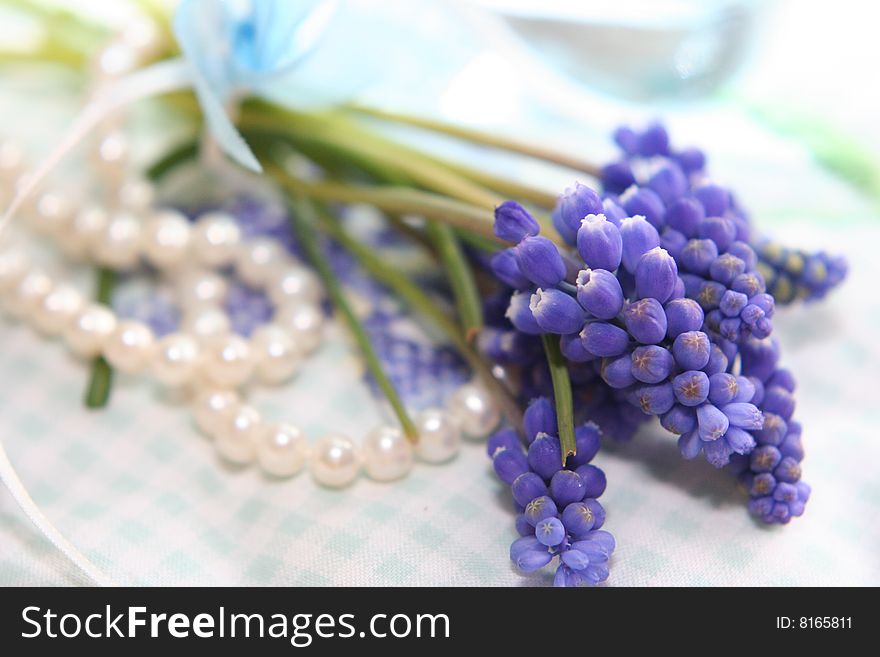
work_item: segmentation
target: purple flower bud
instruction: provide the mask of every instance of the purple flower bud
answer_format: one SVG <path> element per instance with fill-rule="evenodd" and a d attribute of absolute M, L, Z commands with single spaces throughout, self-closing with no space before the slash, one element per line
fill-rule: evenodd
<path fill-rule="evenodd" d="M 768 412 L 775 413 L 787 421 L 792 417 L 795 406 L 795 401 L 793 395 L 788 391 L 780 386 L 766 386 L 763 402 L 763 408 Z"/>
<path fill-rule="evenodd" d="M 621 221 L 628 216 L 627 215 L 625 210 L 613 200 L 609 198 L 605 198 L 602 202 L 602 212 L 605 216 L 607 220 L 619 228 Z"/>
<path fill-rule="evenodd" d="M 552 560 L 553 556 L 545 548 L 542 550 L 528 550 L 521 553 L 515 558 L 512 559 L 518 568 L 525 573 L 530 573 L 536 571 L 545 566 Z"/>
<path fill-rule="evenodd" d="M 557 248 L 549 239 L 538 236 L 525 238 L 515 247 L 515 251 L 519 268 L 523 275 L 540 287 L 545 288 L 555 287 L 566 276 L 566 267 L 564 261 Z"/>
<path fill-rule="evenodd" d="M 728 358 L 718 346 L 713 344 L 711 347 L 708 361 L 702 369 L 710 376 L 716 373 L 726 371 L 728 366 Z"/>
<path fill-rule="evenodd" d="M 706 161 L 705 154 L 697 148 L 689 147 L 673 155 L 673 157 L 679 164 L 686 174 L 690 174 L 699 172 L 703 170 Z"/>
<path fill-rule="evenodd" d="M 769 473 L 760 473 L 751 477 L 748 486 L 750 496 L 759 497 L 766 496 L 772 492 L 776 486 L 776 481 L 774 476 Z"/>
<path fill-rule="evenodd" d="M 622 193 L 636 182 L 632 169 L 629 163 L 625 161 L 620 161 L 605 165 L 601 168 L 600 177 L 604 189 L 608 192 L 616 194 Z"/>
<path fill-rule="evenodd" d="M 579 502 L 585 497 L 586 489 L 586 485 L 581 475 L 576 472 L 564 469 L 556 472 L 552 477 L 550 484 L 551 495 L 559 508 L 563 508 L 569 504 L 575 502 Z"/>
<path fill-rule="evenodd" d="M 749 378 L 742 376 L 736 377 L 737 387 L 737 391 L 734 397 L 731 401 L 738 402 L 752 402 L 755 394 L 755 386 Z"/>
<path fill-rule="evenodd" d="M 623 220 L 619 228 L 622 241 L 622 264 L 627 271 L 634 273 L 639 260 L 642 255 L 660 244 L 659 234 L 656 228 L 649 223 L 643 216 L 633 216 Z"/>
<path fill-rule="evenodd" d="M 639 136 L 630 126 L 620 126 L 613 131 L 612 136 L 615 143 L 625 154 L 633 156 L 638 154 L 639 148 Z"/>
<path fill-rule="evenodd" d="M 644 157 L 665 156 L 669 154 L 669 136 L 664 126 L 659 123 L 653 123 L 637 136 L 637 144 L 638 154 Z"/>
<path fill-rule="evenodd" d="M 697 406 L 706 401 L 710 388 L 710 383 L 708 378 L 704 372 L 695 370 L 691 370 L 682 373 L 673 378 L 672 385 L 673 391 L 678 402 L 685 406 L 692 407 Z"/>
<path fill-rule="evenodd" d="M 709 361 L 711 351 L 709 337 L 701 331 L 690 331 L 681 334 L 674 339 L 672 351 L 676 362 L 683 368 L 691 370 L 702 370 Z"/>
<path fill-rule="evenodd" d="M 577 468 L 586 464 L 594 458 L 600 447 L 600 432 L 596 424 L 588 422 L 575 427 L 575 432 L 576 454 L 567 458 L 567 466 Z"/>
<path fill-rule="evenodd" d="M 696 415 L 693 409 L 680 404 L 675 404 L 668 412 L 661 417 L 661 424 L 664 428 L 672 433 L 680 435 L 692 431 L 696 426 Z M 676 384 L 673 384 L 674 389 Z"/>
<path fill-rule="evenodd" d="M 490 458 L 494 458 L 497 452 L 505 449 L 518 450 L 522 451 L 522 445 L 516 433 L 513 429 L 506 428 L 498 431 L 491 436 L 487 442 L 487 452 Z"/>
<path fill-rule="evenodd" d="M 532 442 L 538 434 L 543 433 L 551 435 L 557 435 L 557 419 L 554 406 L 550 399 L 543 397 L 538 397 L 530 402 L 523 415 L 523 430 L 529 442 Z"/>
<path fill-rule="evenodd" d="M 735 277 L 745 272 L 745 262 L 739 258 L 729 253 L 724 253 L 714 260 L 710 266 L 710 276 L 715 280 L 726 285 L 731 283 Z"/>
<path fill-rule="evenodd" d="M 728 417 L 731 425 L 745 429 L 752 430 L 760 430 L 763 425 L 763 415 L 759 409 L 751 403 L 735 402 L 724 405 L 721 409 Z"/>
<path fill-rule="evenodd" d="M 558 200 L 552 216 L 553 225 L 568 244 L 575 244 L 578 231 L 581 226 L 581 221 L 588 215 L 602 213 L 602 201 L 595 191 L 583 184 L 576 182 L 573 187 L 567 188 Z"/>
<path fill-rule="evenodd" d="M 719 251 L 725 251 L 736 238 L 736 228 L 732 221 L 724 217 L 712 216 L 708 216 L 699 222 L 697 233 L 700 238 L 712 240 L 717 246 Z"/>
<path fill-rule="evenodd" d="M 630 217 L 643 216 L 656 230 L 664 226 L 665 206 L 660 197 L 650 189 L 632 186 L 623 193 L 620 198 L 621 203 Z"/>
<path fill-rule="evenodd" d="M 757 271 L 741 274 L 734 279 L 730 286 L 733 290 L 744 293 L 750 298 L 754 296 L 766 292 L 765 280 Z"/>
<path fill-rule="evenodd" d="M 530 335 L 537 335 L 542 333 L 542 330 L 535 319 L 529 307 L 531 295 L 529 292 L 514 292 L 510 298 L 510 303 L 505 315 L 517 330 Z"/>
<path fill-rule="evenodd" d="M 706 311 L 711 310 L 719 307 L 722 298 L 727 289 L 725 286 L 714 281 L 705 281 L 700 287 L 696 299 L 701 306 Z"/>
<path fill-rule="evenodd" d="M 546 552 L 546 547 L 539 543 L 534 535 L 534 524 L 531 524 L 528 535 L 514 541 L 510 547 L 510 558 L 515 561 L 518 556 L 529 551 L 540 551 L 542 550 Z"/>
<path fill-rule="evenodd" d="M 645 298 L 626 305 L 623 310 L 623 318 L 628 331 L 637 341 L 643 344 L 655 344 L 661 342 L 666 334 L 667 326 L 666 314 L 660 302 L 653 298 Z"/>
<path fill-rule="evenodd" d="M 674 258 L 665 250 L 659 247 L 654 248 L 642 255 L 636 267 L 635 276 L 637 295 L 641 298 L 655 298 L 662 304 L 670 298 L 678 277 L 678 270 Z"/>
<path fill-rule="evenodd" d="M 750 456 L 750 467 L 753 472 L 770 472 L 774 470 L 781 460 L 782 456 L 777 448 L 771 445 L 762 445 L 754 449 Z"/>
<path fill-rule="evenodd" d="M 509 242 L 518 243 L 526 237 L 538 235 L 540 228 L 539 224 L 525 208 L 515 201 L 506 201 L 495 208 L 494 234 L 501 239 Z"/>
<path fill-rule="evenodd" d="M 738 317 L 742 311 L 748 304 L 748 297 L 744 294 L 730 290 L 726 290 L 722 296 L 719 307 L 723 314 L 729 317 Z"/>
<path fill-rule="evenodd" d="M 696 331 L 702 328 L 704 318 L 704 314 L 702 309 L 697 302 L 692 299 L 684 298 L 670 300 L 665 306 L 665 310 L 667 318 L 667 329 L 666 333 L 669 338 L 673 339 L 682 333 L 690 331 Z"/>
<path fill-rule="evenodd" d="M 687 197 L 683 197 L 678 199 L 668 206 L 665 219 L 668 226 L 678 231 L 689 238 L 696 236 L 699 223 L 705 216 L 702 205 L 695 199 Z"/>
<path fill-rule="evenodd" d="M 697 408 L 698 431 L 701 439 L 705 441 L 715 441 L 722 437 L 729 427 L 729 419 L 722 411 L 713 405 L 706 403 Z"/>
<path fill-rule="evenodd" d="M 723 405 L 733 401 L 738 391 L 737 377 L 727 373 L 714 373 L 709 379 L 710 386 L 708 397 L 709 401 L 717 406 Z"/>
<path fill-rule="evenodd" d="M 634 378 L 644 383 L 659 383 L 667 379 L 674 367 L 674 360 L 668 349 L 655 345 L 639 346 L 633 351 L 631 359 L 631 370 Z"/>
<path fill-rule="evenodd" d="M 754 388 L 753 398 L 749 401 L 759 407 L 764 399 L 765 389 L 763 382 L 758 378 L 754 376 L 748 376 L 749 381 L 753 384 Z"/>
<path fill-rule="evenodd" d="M 757 320 L 754 325 L 750 327 L 751 333 L 755 338 L 762 339 L 768 337 L 772 332 L 772 324 L 768 318 L 764 317 Z"/>
<path fill-rule="evenodd" d="M 577 275 L 577 296 L 579 304 L 594 316 L 600 319 L 611 319 L 617 316 L 623 307 L 624 296 L 618 279 L 609 271 L 602 269 L 584 269 Z"/>
<path fill-rule="evenodd" d="M 493 466 L 500 479 L 506 483 L 510 484 L 518 477 L 522 474 L 528 471 L 529 467 L 525 453 L 519 448 L 515 449 L 501 449 L 496 452 L 493 459 Z"/>
<path fill-rule="evenodd" d="M 774 471 L 774 476 L 780 481 L 794 484 L 798 482 L 801 476 L 801 467 L 798 461 L 790 456 L 784 456 Z"/>
<path fill-rule="evenodd" d="M 541 329 L 547 333 L 564 334 L 575 333 L 581 329 L 586 318 L 583 309 L 575 299 L 564 292 L 554 288 L 543 290 L 539 287 L 531 297 L 529 308 Z"/>
<path fill-rule="evenodd" d="M 788 427 L 786 421 L 780 416 L 771 412 L 765 412 L 763 425 L 760 431 L 757 432 L 757 437 L 760 443 L 778 446 L 782 444 L 788 431 Z"/>
<path fill-rule="evenodd" d="M 551 498 L 545 495 L 533 499 L 527 503 L 524 510 L 524 514 L 529 523 L 533 526 L 545 518 L 556 516 L 558 512 L 555 504 Z"/>
<path fill-rule="evenodd" d="M 588 498 L 583 503 L 593 512 L 594 518 L 594 530 L 601 528 L 604 524 L 606 517 L 606 513 L 604 507 L 596 499 Z M 605 547 L 608 548 L 608 555 L 614 548 L 613 538 L 606 532 L 602 532 L 602 534 L 606 534 L 610 540 L 610 546 L 606 544 Z M 597 536 L 595 530 L 590 536 L 595 538 Z"/>
<path fill-rule="evenodd" d="M 680 255 L 682 267 L 685 271 L 700 275 L 704 275 L 708 273 L 711 265 L 718 256 L 718 247 L 712 240 L 702 239 L 690 239 L 682 250 Z"/>
<path fill-rule="evenodd" d="M 735 342 L 739 339 L 742 322 L 739 318 L 727 318 L 722 320 L 721 320 L 717 329 L 720 336 L 726 340 Z"/>
<path fill-rule="evenodd" d="M 796 382 L 790 370 L 782 368 L 775 371 L 767 381 L 767 386 L 779 386 L 790 392 L 794 392 L 796 388 Z"/>
<path fill-rule="evenodd" d="M 515 252 L 513 248 L 508 248 L 493 254 L 490 260 L 490 265 L 495 276 L 503 283 L 517 289 L 523 289 L 529 287 L 530 283 L 528 279 L 520 271 Z"/>
<path fill-rule="evenodd" d="M 604 214 L 588 214 L 582 221 L 577 234 L 577 246 L 579 253 L 587 266 L 593 269 L 601 269 L 611 271 L 616 270 L 620 264 L 622 253 L 622 240 L 618 228 L 606 218 Z"/>
<path fill-rule="evenodd" d="M 535 499 L 550 494 L 544 481 L 540 476 L 533 472 L 525 472 L 517 477 L 511 485 L 511 489 L 514 499 L 520 506 L 525 507 L 531 501 Z"/>
<path fill-rule="evenodd" d="M 555 517 L 543 519 L 536 525 L 535 532 L 536 538 L 544 545 L 548 547 L 554 547 L 560 544 L 565 538 L 565 529 L 560 519 Z"/>
<path fill-rule="evenodd" d="M 632 374 L 631 354 L 627 353 L 616 357 L 603 359 L 600 374 L 603 380 L 611 387 L 617 389 L 621 389 L 626 388 L 635 383 L 635 379 Z"/>
<path fill-rule="evenodd" d="M 688 189 L 688 181 L 684 173 L 678 164 L 673 161 L 669 161 L 652 175 L 647 184 L 648 187 L 657 194 L 664 204 L 668 204 L 675 201 L 686 193 Z"/>
<path fill-rule="evenodd" d="M 606 489 L 607 481 L 605 474 L 601 469 L 591 464 L 587 464 L 577 468 L 577 472 L 584 482 L 585 488 L 585 492 L 584 497 L 594 499 L 600 497 Z"/>
<path fill-rule="evenodd" d="M 560 348 L 561 352 L 566 359 L 573 363 L 586 363 L 595 360 L 596 356 L 588 351 L 585 347 L 579 332 L 560 336 Z"/>
<path fill-rule="evenodd" d="M 557 437 L 547 434 L 538 434 L 536 438 L 529 447 L 528 454 L 528 463 L 532 470 L 536 472 L 545 479 L 550 479 L 555 472 L 561 469 L 562 463 L 561 450 L 559 440 Z"/>
<path fill-rule="evenodd" d="M 595 517 L 591 508 L 582 502 L 576 502 L 565 507 L 562 514 L 562 523 L 573 538 L 578 538 L 586 536 L 592 530 L 595 523 Z"/>
<path fill-rule="evenodd" d="M 714 440 L 716 441 L 705 442 L 703 448 L 704 453 L 707 461 L 716 468 L 720 468 L 728 464 L 733 451 L 726 440 Z"/>
<path fill-rule="evenodd" d="M 701 439 L 697 430 L 693 430 L 681 435 L 678 440 L 678 447 L 682 457 L 688 460 L 696 458 L 702 450 L 704 443 Z"/>
<path fill-rule="evenodd" d="M 727 211 L 730 206 L 731 197 L 728 190 L 716 184 L 707 184 L 695 190 L 694 195 L 702 204 L 707 216 L 721 217 Z"/>
<path fill-rule="evenodd" d="M 648 385 L 648 384 L 636 386 L 629 394 L 629 399 L 632 404 L 640 408 L 643 413 L 650 415 L 662 415 L 671 409 L 675 401 L 672 385 L 668 383 L 654 385 Z"/>
<path fill-rule="evenodd" d="M 622 329 L 606 322 L 587 322 L 580 334 L 585 348 L 591 353 L 601 357 L 617 356 L 627 349 L 629 342 L 629 335 Z"/>
<path fill-rule="evenodd" d="M 749 303 L 756 306 L 761 309 L 766 317 L 772 317 L 775 309 L 775 302 L 772 295 L 765 293 L 760 293 L 753 296 L 749 299 Z"/>
<path fill-rule="evenodd" d="M 660 246 L 664 249 L 674 258 L 678 258 L 682 251 L 688 240 L 684 234 L 672 228 L 665 227 L 660 236 Z"/>
<path fill-rule="evenodd" d="M 526 536 L 534 537 L 534 529 L 528 522 L 523 513 L 519 513 L 515 519 L 515 527 L 517 532 L 521 537 Z"/>
<path fill-rule="evenodd" d="M 779 349 L 777 341 L 771 337 L 762 340 L 750 339 L 744 341 L 741 346 L 741 355 L 742 361 L 741 370 L 743 375 L 755 377 L 761 381 L 768 379 L 775 370 L 779 357 Z"/>
<path fill-rule="evenodd" d="M 734 241 L 728 248 L 728 253 L 741 259 L 745 264 L 746 271 L 753 270 L 757 264 L 757 256 L 754 250 L 746 243 L 742 241 Z"/>

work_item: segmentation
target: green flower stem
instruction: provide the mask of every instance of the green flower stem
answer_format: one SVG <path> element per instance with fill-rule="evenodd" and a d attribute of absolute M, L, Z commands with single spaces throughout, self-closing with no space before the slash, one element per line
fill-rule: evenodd
<path fill-rule="evenodd" d="M 551 376 L 553 386 L 563 467 L 568 456 L 576 454 L 576 445 L 574 433 L 573 414 L 573 402 L 571 384 L 567 367 L 559 345 L 559 336 L 543 333 L 542 338 Z"/>
<path fill-rule="evenodd" d="M 352 105 L 347 108 L 354 112 L 393 122 L 417 127 L 451 136 L 467 141 L 517 153 L 549 162 L 596 177 L 600 175 L 600 167 L 591 162 L 536 144 L 501 135 L 488 133 L 472 128 L 447 123 L 438 120 L 377 109 L 360 105 Z"/>
<path fill-rule="evenodd" d="M 97 356 L 92 362 L 90 376 L 87 386 L 84 401 L 85 406 L 93 409 L 102 408 L 108 403 L 112 387 L 113 377 L 113 370 L 103 356 Z M 97 271 L 97 291 L 96 300 L 100 303 L 110 306 L 115 277 L 113 270 L 100 267 Z"/>
<path fill-rule="evenodd" d="M 436 246 L 451 285 L 466 341 L 471 344 L 482 328 L 483 322 L 482 303 L 470 265 L 452 228 L 448 225 L 437 222 L 428 222 L 426 226 L 427 233 Z"/>
<path fill-rule="evenodd" d="M 314 225 L 315 221 L 315 211 L 310 201 L 301 198 L 291 199 L 291 221 L 304 250 L 322 279 L 331 299 L 347 324 L 360 348 L 369 370 L 392 407 L 400 423 L 404 433 L 411 442 L 418 442 L 418 432 L 395 388 L 385 372 L 366 331 L 348 301 L 340 284 L 319 244 Z"/>
<path fill-rule="evenodd" d="M 521 414 L 518 406 L 509 393 L 493 375 L 488 365 L 464 338 L 459 326 L 424 292 L 410 280 L 407 274 L 388 264 L 371 249 L 349 235 L 342 227 L 337 219 L 328 213 L 319 211 L 319 219 L 325 232 L 356 258 L 363 269 L 375 279 L 393 292 L 413 310 L 446 336 L 477 376 L 500 402 L 505 416 L 512 426 L 519 428 L 522 422 Z"/>
<path fill-rule="evenodd" d="M 283 186 L 294 193 L 307 196 L 316 200 L 347 203 L 366 203 L 386 212 L 397 214 L 417 214 L 428 219 L 441 221 L 454 227 L 475 233 L 502 246 L 507 244 L 494 236 L 493 229 L 494 216 L 492 212 L 436 194 L 405 187 L 366 185 L 356 185 L 337 182 L 307 182 L 292 178 L 286 177 L 280 181 Z"/>

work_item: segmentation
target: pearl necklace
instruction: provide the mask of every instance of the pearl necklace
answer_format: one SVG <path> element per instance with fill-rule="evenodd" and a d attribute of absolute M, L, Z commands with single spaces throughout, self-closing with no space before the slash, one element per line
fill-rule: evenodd
<path fill-rule="evenodd" d="M 264 422 L 257 410 L 243 401 L 239 390 L 254 379 L 266 385 L 280 385 L 294 376 L 303 358 L 318 349 L 323 335 L 322 290 L 316 275 L 292 257 L 274 238 L 262 237 L 243 239 L 236 218 L 223 212 L 207 212 L 192 223 L 178 211 L 152 209 L 153 192 L 146 182 L 128 182 L 120 189 L 121 209 L 111 213 L 92 205 L 77 212 L 56 193 L 43 194 L 31 208 L 31 229 L 55 240 L 68 256 L 90 259 L 112 269 L 130 271 L 145 261 L 172 282 L 183 317 L 179 331 L 158 338 L 145 322 L 120 318 L 106 305 L 87 302 L 71 284 L 55 282 L 9 242 L 0 246 L 0 305 L 12 316 L 30 323 L 45 337 L 62 337 L 72 352 L 85 359 L 103 355 L 113 368 L 129 374 L 150 373 L 162 385 L 189 390 L 196 426 L 211 439 L 220 457 L 239 466 L 255 462 L 269 475 L 288 478 L 300 472 L 306 464 L 317 483 L 335 488 L 350 485 L 363 470 L 374 481 L 393 481 L 408 474 L 417 458 L 428 463 L 445 463 L 458 453 L 462 435 L 484 439 L 500 422 L 500 409 L 483 387 L 469 382 L 453 392 L 445 409 L 427 409 L 414 416 L 419 441 L 413 446 L 396 427 L 380 427 L 368 433 L 360 446 L 344 435 L 331 433 L 310 444 L 303 432 L 293 424 Z M 264 291 L 275 307 L 274 318 L 247 338 L 231 333 L 229 317 L 221 305 L 229 285 L 217 270 L 231 267 L 245 284 Z"/>

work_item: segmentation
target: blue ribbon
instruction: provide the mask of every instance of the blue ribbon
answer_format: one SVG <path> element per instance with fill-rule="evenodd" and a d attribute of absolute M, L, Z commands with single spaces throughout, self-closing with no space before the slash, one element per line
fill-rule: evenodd
<path fill-rule="evenodd" d="M 328 25 L 337 5 L 336 0 L 183 0 L 176 11 L 173 23 L 174 32 L 187 62 L 195 90 L 209 128 L 223 151 L 242 165 L 254 171 L 262 171 L 261 166 L 227 114 L 226 104 L 236 93 L 249 92 L 277 98 L 279 85 L 284 86 L 281 79 L 295 70 L 313 51 Z M 313 102 L 299 85 L 302 103 Z"/>

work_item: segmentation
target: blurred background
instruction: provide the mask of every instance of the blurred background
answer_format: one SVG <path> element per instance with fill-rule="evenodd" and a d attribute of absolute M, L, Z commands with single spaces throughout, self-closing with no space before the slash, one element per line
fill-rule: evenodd
<path fill-rule="evenodd" d="M 390 33 L 381 74 L 358 79 L 356 100 L 387 109 L 423 114 L 553 145 L 599 163 L 615 154 L 609 134 L 618 124 L 664 119 L 676 146 L 698 145 L 708 153 L 711 177 L 733 188 L 759 227 L 794 247 L 823 248 L 850 258 L 850 279 L 823 304 L 788 309 L 775 319 L 786 362 L 799 378 L 799 413 L 805 426 L 806 478 L 815 489 L 805 517 L 785 528 L 756 528 L 723 475 L 680 459 L 662 431 L 600 457 L 611 484 L 605 497 L 618 543 L 611 584 L 880 584 L 880 487 L 876 482 L 878 403 L 875 384 L 880 352 L 875 337 L 880 305 L 873 283 L 880 274 L 876 245 L 880 239 L 880 43 L 875 34 L 880 9 L 858 0 L 831 3 L 808 0 L 421 0 L 357 0 L 374 22 L 360 28 Z M 226 473 L 192 432 L 183 409 L 160 401 L 148 386 L 122 382 L 107 412 L 88 415 L 80 405 L 83 368 L 21 327 L 3 319 L 0 325 L 0 436 L 36 500 L 67 536 L 113 576 L 130 584 L 532 584 L 511 570 L 506 555 L 512 532 L 508 505 L 502 502 L 481 445 L 471 446 L 449 467 L 417 470 L 403 485 L 386 487 L 362 480 L 356 495 L 318 490 L 306 478 L 268 483 L 253 473 Z M 21 64 L 11 58 L 0 63 L 0 138 L 16 138 L 35 156 L 47 152 L 83 103 L 82 78 L 62 70 Z M 335 395 L 347 405 L 334 421 L 353 434 L 379 419 L 353 359 L 339 340 L 322 352 L 315 366 L 338 376 L 307 372 L 292 390 L 261 401 L 270 412 L 296 408 L 306 425 L 327 407 L 310 403 L 309 390 Z M 4 490 L 0 492 L 0 584 L 76 583 L 76 576 L 27 523 Z M 52 4 L 112 26 L 123 26 L 140 7 L 173 6 L 173 2 L 0 0 L 0 45 L 4 51 L 29 47 L 49 26 L 20 16 L 23 5 Z M 557 191 L 572 183 L 572 173 L 399 128 L 395 135 Z M 132 116 L 133 152 L 148 162 L 185 130 L 148 102 Z"/>

